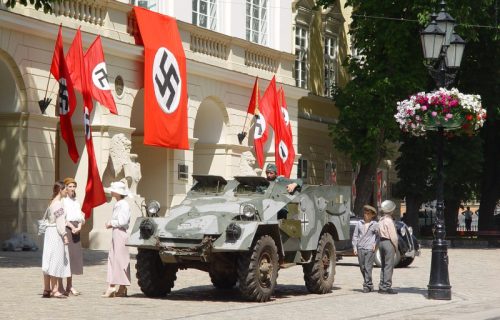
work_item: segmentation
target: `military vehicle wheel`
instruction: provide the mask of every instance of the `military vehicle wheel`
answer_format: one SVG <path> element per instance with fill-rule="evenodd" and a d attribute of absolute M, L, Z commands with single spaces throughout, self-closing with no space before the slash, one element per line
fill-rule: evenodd
<path fill-rule="evenodd" d="M 219 273 L 209 272 L 212 284 L 217 288 L 220 289 L 230 289 L 234 287 L 236 285 L 237 281 L 237 276 L 235 272 L 229 273 L 223 272 L 225 273 Z"/>
<path fill-rule="evenodd" d="M 333 286 L 336 262 L 336 255 L 334 243 L 332 236 L 328 233 L 324 233 L 319 240 L 317 249 L 312 258 L 310 263 L 303 265 L 304 278 L 306 287 L 310 293 L 323 294 L 331 292 Z"/>
<path fill-rule="evenodd" d="M 394 267 L 398 268 L 402 268 L 407 267 L 413 263 L 414 259 L 415 258 L 406 258 L 402 260 Z"/>
<path fill-rule="evenodd" d="M 382 266 L 380 252 L 379 248 L 377 248 L 375 252 L 375 256 L 374 261 L 375 265 L 380 268 Z M 401 255 L 399 251 L 399 250 L 395 253 L 394 260 L 394 266 L 397 267 L 401 260 Z"/>
<path fill-rule="evenodd" d="M 278 261 L 278 252 L 277 247 L 272 237 L 265 235 L 260 238 L 256 243 L 251 254 L 242 254 L 238 260 L 238 272 L 239 288 L 244 298 L 258 302 L 264 302 L 269 301 L 275 289 L 279 266 Z"/>
<path fill-rule="evenodd" d="M 144 294 L 149 297 L 161 297 L 171 292 L 171 290 L 174 286 L 176 278 L 177 267 L 175 265 L 167 264 L 165 265 L 161 260 L 158 251 L 154 250 L 139 249 L 136 258 L 137 262 L 136 265 L 138 284 Z"/>
<path fill-rule="evenodd" d="M 212 283 L 216 288 L 221 289 L 231 289 L 236 285 L 237 281 L 237 275 L 235 261 L 235 256 L 228 254 L 214 254 L 213 261 L 209 269 L 209 273 Z"/>

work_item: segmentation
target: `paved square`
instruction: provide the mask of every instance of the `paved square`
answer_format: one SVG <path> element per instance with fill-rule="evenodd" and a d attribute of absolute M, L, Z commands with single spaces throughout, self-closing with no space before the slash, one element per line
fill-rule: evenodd
<path fill-rule="evenodd" d="M 177 275 L 178 279 L 171 295 L 163 299 L 147 299 L 139 289 L 135 276 L 135 260 L 132 260 L 132 284 L 127 298 L 100 298 L 105 289 L 107 252 L 84 250 L 84 276 L 74 276 L 75 287 L 82 292 L 81 296 L 64 299 L 42 299 L 41 252 L 0 252 L 0 278 L 2 286 L 0 293 L 0 319 L 172 319 L 265 319 L 316 319 L 330 317 L 336 319 L 500 319 L 500 249 L 460 249 L 450 248 L 448 252 L 450 261 L 449 271 L 452 288 L 452 301 L 436 301 L 426 299 L 430 268 L 431 250 L 426 248 L 410 267 L 395 270 L 393 280 L 394 286 L 399 295 L 362 294 L 361 289 L 362 279 L 355 257 L 345 258 L 338 262 L 333 293 L 322 295 L 308 294 L 303 283 L 302 267 L 296 267 L 280 270 L 275 298 L 267 303 L 257 303 L 242 301 L 236 289 L 226 291 L 216 290 L 211 284 L 208 274 L 197 270 L 180 270 Z M 374 283 L 378 283 L 380 269 L 374 268 Z"/>

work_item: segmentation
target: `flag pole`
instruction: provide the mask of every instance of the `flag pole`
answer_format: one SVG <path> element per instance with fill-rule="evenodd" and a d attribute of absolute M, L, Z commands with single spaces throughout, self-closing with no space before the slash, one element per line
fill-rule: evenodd
<path fill-rule="evenodd" d="M 50 70 L 49 73 L 49 74 L 46 87 L 45 94 L 43 99 L 38 101 L 39 106 L 42 113 L 43 114 L 45 114 L 45 111 L 50 103 L 52 99 L 51 98 L 47 98 L 48 87 L 50 82 L 51 74 Z"/>
<path fill-rule="evenodd" d="M 239 143 L 242 144 L 243 141 L 247 134 L 245 131 L 246 123 L 248 119 L 248 114 L 250 113 L 254 114 L 255 110 L 255 105 L 259 106 L 258 105 L 259 101 L 258 88 L 258 77 L 256 77 L 254 85 L 252 92 L 252 95 L 249 107 L 248 106 L 247 112 L 243 126 L 242 131 L 242 132 L 237 134 Z M 251 109 L 252 102 L 254 103 L 254 107 L 252 108 Z M 257 98 L 257 102 L 252 99 Z M 257 91 L 257 96 L 256 98 L 255 95 Z"/>

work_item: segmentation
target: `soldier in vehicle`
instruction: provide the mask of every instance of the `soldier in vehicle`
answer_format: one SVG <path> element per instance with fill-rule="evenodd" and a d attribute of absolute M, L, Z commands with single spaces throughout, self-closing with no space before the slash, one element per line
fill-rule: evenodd
<path fill-rule="evenodd" d="M 277 173 L 277 168 L 275 164 L 271 163 L 269 163 L 266 167 L 266 179 L 269 181 L 275 181 L 279 183 L 285 183 L 289 182 L 291 183 L 287 184 L 287 189 L 289 193 L 292 193 L 297 190 L 301 191 L 300 190 L 304 182 L 300 179 L 288 179 L 283 176 L 278 176 Z"/>
<path fill-rule="evenodd" d="M 303 183 L 301 179 L 288 179 L 282 176 L 277 176 L 277 168 L 275 164 L 269 163 L 266 167 L 266 179 L 269 181 L 274 181 L 278 183 L 287 183 L 287 191 L 291 194 L 297 190 L 300 191 Z M 286 219 L 288 212 L 286 208 L 282 208 L 277 214 L 278 219 Z"/>

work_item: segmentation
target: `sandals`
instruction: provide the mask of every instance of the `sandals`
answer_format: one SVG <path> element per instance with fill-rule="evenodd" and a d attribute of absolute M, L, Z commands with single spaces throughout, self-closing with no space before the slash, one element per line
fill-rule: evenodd
<path fill-rule="evenodd" d="M 51 296 L 51 290 L 44 290 L 42 296 L 42 298 L 50 298 Z"/>
<path fill-rule="evenodd" d="M 66 299 L 67 297 L 66 295 L 62 294 L 59 292 L 53 292 L 51 296 L 54 298 Z"/>
<path fill-rule="evenodd" d="M 118 297 L 127 297 L 127 287 L 123 285 L 120 285 L 119 289 L 116 292 L 115 296 Z"/>
<path fill-rule="evenodd" d="M 72 289 L 66 290 L 65 295 L 68 296 L 71 294 L 71 295 L 76 296 L 80 295 L 81 293 L 75 289 L 74 288 L 70 288 Z"/>

